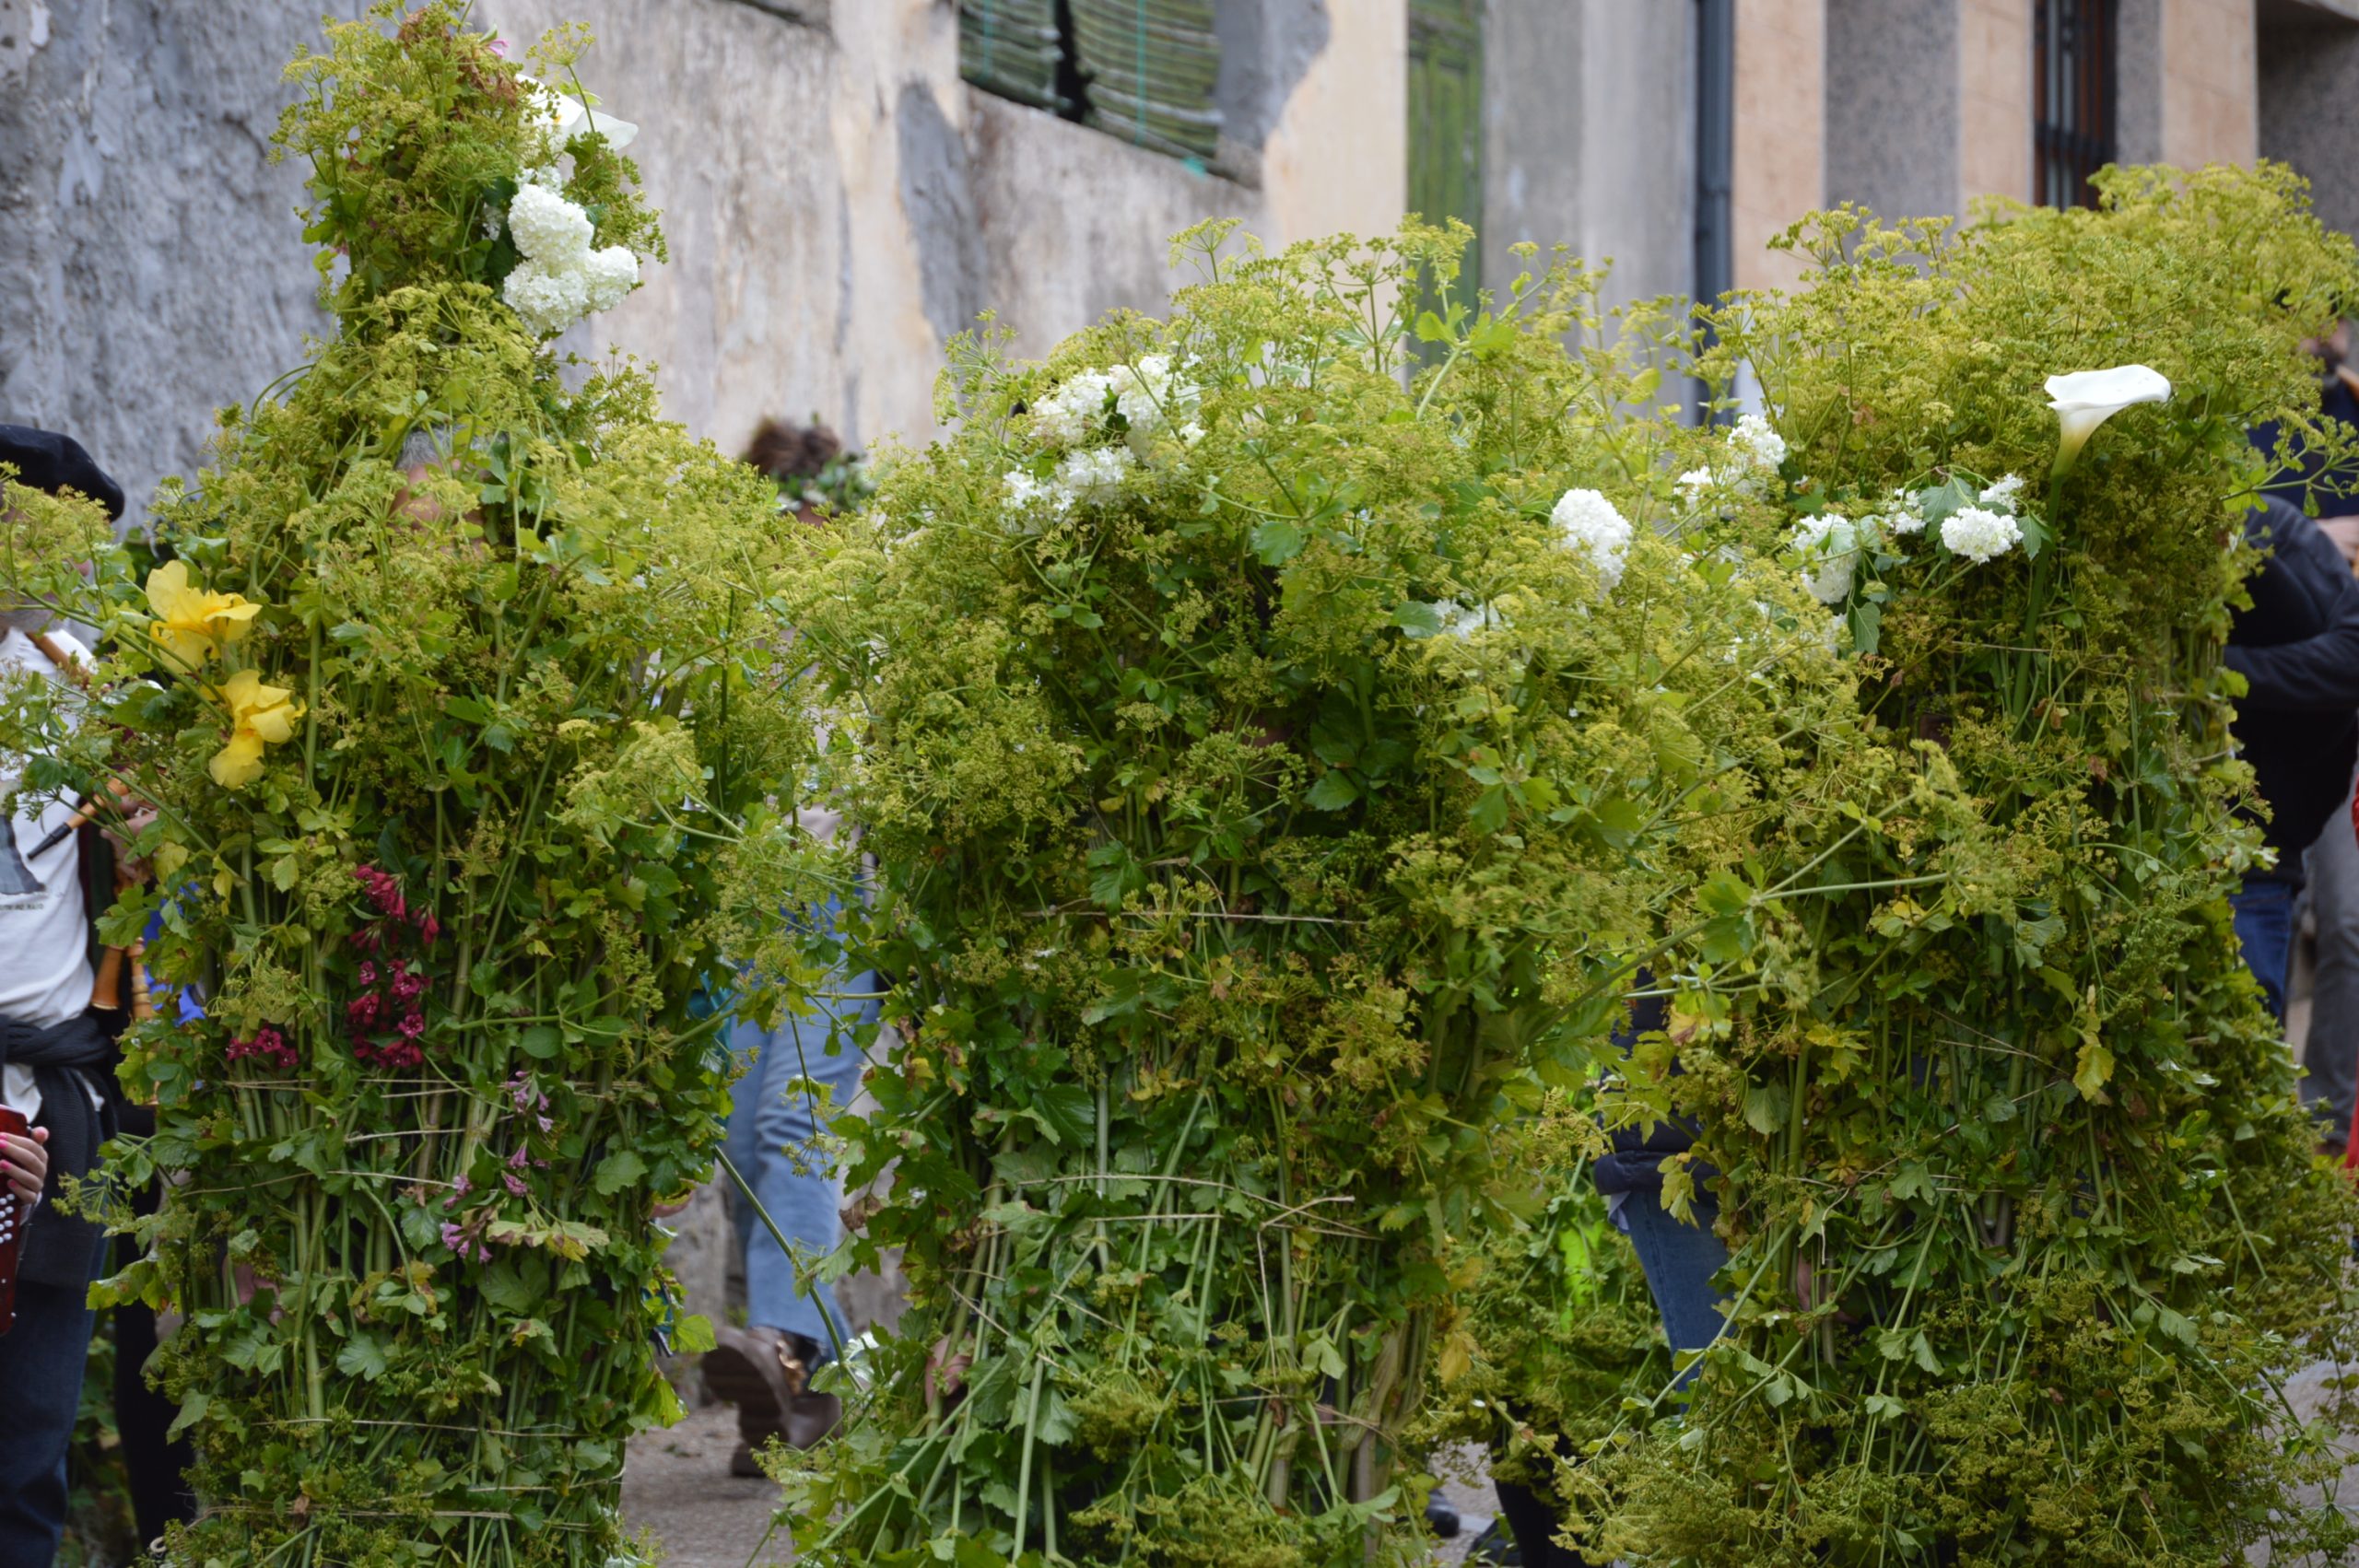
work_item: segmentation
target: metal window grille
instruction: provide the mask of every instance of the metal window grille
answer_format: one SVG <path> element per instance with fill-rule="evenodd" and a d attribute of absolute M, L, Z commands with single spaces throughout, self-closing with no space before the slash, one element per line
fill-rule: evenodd
<path fill-rule="evenodd" d="M 2041 205 L 2058 207 L 2095 205 L 2097 195 L 2089 177 L 2115 158 L 2117 0 L 2036 0 L 2034 33 L 2036 195 Z"/>
<path fill-rule="evenodd" d="M 1081 122 L 1140 146 L 1179 157 L 1210 161 L 1217 154 L 1223 120 L 1216 101 L 1220 59 L 1214 18 L 1215 0 L 964 0 L 960 12 L 962 75 L 974 85 Z"/>

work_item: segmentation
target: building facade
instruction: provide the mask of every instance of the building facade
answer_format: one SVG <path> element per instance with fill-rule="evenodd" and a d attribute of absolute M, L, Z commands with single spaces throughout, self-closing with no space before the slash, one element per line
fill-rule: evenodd
<path fill-rule="evenodd" d="M 624 307 L 579 329 L 566 346 L 593 357 L 613 345 L 654 362 L 674 415 L 733 449 L 764 415 L 820 415 L 855 441 L 928 432 L 944 342 L 988 310 L 1028 354 L 1116 307 L 1152 307 L 1169 291 L 1167 237 L 1204 216 L 1229 216 L 1272 244 L 1339 230 L 1384 231 L 1407 209 L 1474 224 L 1481 279 L 1503 287 L 1521 240 L 1614 262 L 1614 298 L 1789 283 L 1795 263 L 1766 242 L 1810 208 L 1851 199 L 1890 215 L 1966 212 L 1978 198 L 2080 200 L 2085 170 L 2110 159 L 2191 164 L 2282 157 L 2311 178 L 2329 222 L 2359 228 L 2359 162 L 2347 155 L 2359 99 L 2359 0 L 477 0 L 475 14 L 519 41 L 562 18 L 585 20 L 601 39 L 584 76 L 646 132 L 632 150 L 670 224 L 674 255 Z M 301 358 L 317 279 L 292 217 L 301 170 L 268 160 L 285 61 L 331 15 L 358 16 L 366 0 L 0 0 L 0 417 L 73 429 L 138 494 L 199 464 L 212 408 L 251 396 Z"/>

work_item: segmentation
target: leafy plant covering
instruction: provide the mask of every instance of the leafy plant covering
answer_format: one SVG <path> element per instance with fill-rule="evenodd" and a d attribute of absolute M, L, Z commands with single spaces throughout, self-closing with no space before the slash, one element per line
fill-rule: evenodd
<path fill-rule="evenodd" d="M 1884 228 L 1846 208 L 1797 228 L 1813 271 L 1795 296 L 1750 298 L 1722 315 L 1713 373 L 1751 361 L 1787 450 L 1776 486 L 1730 486 L 1709 462 L 1686 486 L 1708 532 L 1769 548 L 1779 542 L 1847 633 L 1865 727 L 1907 761 L 1883 796 L 1822 787 L 1803 774 L 1746 874 L 1757 890 L 1796 876 L 1812 898 L 1748 898 L 1741 922 L 1678 975 L 1673 1032 L 1686 1075 L 1626 1090 L 1703 1117 L 1701 1157 L 1719 1168 L 1734 1315 L 1681 1421 L 1601 1450 L 1569 1482 L 1603 1527 L 1593 1552 L 1646 1563 L 2215 1564 L 2256 1541 L 2340 1561 L 2350 1528 L 2294 1489 L 2336 1469 L 2321 1425 L 2304 1425 L 2281 1396 L 2294 1367 L 2349 1353 L 2351 1193 L 2317 1161 L 2286 1055 L 2239 960 L 2225 896 L 2258 853 L 2247 771 L 2227 746 L 2223 638 L 2251 560 L 2238 521 L 2267 470 L 2245 431 L 2268 417 L 2316 433 L 2316 384 L 2296 344 L 2359 279 L 2350 241 L 2321 230 L 2287 170 L 2108 173 L 2102 211 L 2013 213 L 1953 237 L 1936 223 Z M 2042 379 L 2134 361 L 2168 377 L 2169 402 L 2127 407 L 2063 465 Z"/>
<path fill-rule="evenodd" d="M 624 1439 L 678 1409 L 652 1362 L 669 1293 L 650 1202 L 709 1170 L 727 1102 L 711 1037 L 723 1018 L 690 1002 L 722 954 L 746 967 L 746 997 L 795 962 L 774 915 L 797 895 L 789 779 L 807 745 L 761 605 L 782 532 L 768 482 L 657 418 L 651 384 L 628 367 L 595 374 L 577 392 L 499 296 L 503 215 L 528 167 L 585 209 L 610 247 L 654 245 L 630 167 L 596 136 L 560 141 L 518 69 L 437 0 L 331 29 L 332 52 L 296 63 L 303 90 L 278 139 L 311 160 L 313 227 L 338 330 L 281 392 L 225 415 L 211 465 L 194 487 L 166 486 L 157 529 L 177 557 L 141 579 L 95 512 L 11 488 L 0 580 L 102 629 L 105 651 L 86 700 L 13 694 L 6 744 L 36 755 L 25 788 L 86 793 L 118 781 L 158 811 L 135 845 L 159 870 L 156 890 L 125 896 L 105 923 L 119 942 L 162 917 L 147 957 L 159 982 L 205 988 L 205 1021 L 140 1026 L 127 1040 L 126 1083 L 159 1105 L 156 1138 L 111 1156 L 129 1182 L 168 1176 L 163 1211 L 137 1229 L 155 1252 L 110 1286 L 186 1315 L 160 1363 L 196 1443 L 203 1515 L 170 1549 L 182 1563 L 607 1563 L 631 1556 L 615 1512 Z M 583 41 L 553 36 L 537 58 L 558 72 Z"/>
<path fill-rule="evenodd" d="M 1653 373 L 1603 346 L 1590 275 L 1563 266 L 1521 280 L 1496 313 L 1402 316 L 1422 266 L 1449 268 L 1460 239 L 1417 228 L 1365 251 L 1347 239 L 1235 258 L 1218 225 L 1182 238 L 1201 274 L 1163 322 L 1121 315 L 1031 367 L 968 344 L 945 380 L 945 440 L 887 467 L 870 511 L 820 541 L 788 597 L 802 648 L 837 695 L 835 766 L 878 870 L 874 918 L 850 939 L 898 984 L 902 1054 L 874 1082 L 877 1114 L 844 1123 L 857 1184 L 892 1166 L 894 1187 L 847 1261 L 901 1247 L 914 1298 L 840 1449 L 793 1478 L 798 1544 L 816 1562 L 1327 1565 L 1416 1550 L 1417 1484 L 1395 1460 L 1432 1364 L 1465 1360 L 1446 1243 L 1495 1211 L 1539 1211 L 1543 1173 L 1496 1159 L 1495 1124 L 1589 1078 L 1676 896 L 1743 852 L 1790 735 L 1854 711 L 1815 606 L 1788 577 L 1684 554 L 1656 529 L 1671 500 L 1661 425 L 1624 416 L 1653 391 Z M 1406 378 L 1416 340 L 1437 345 L 1433 366 Z"/>

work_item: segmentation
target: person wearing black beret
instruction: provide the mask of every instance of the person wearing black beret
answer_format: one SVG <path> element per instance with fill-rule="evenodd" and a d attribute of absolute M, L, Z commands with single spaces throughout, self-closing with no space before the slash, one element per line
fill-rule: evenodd
<path fill-rule="evenodd" d="M 48 1168 L 42 1193 L 24 1227 L 18 1263 L 14 1325 L 0 1336 L 0 1564 L 46 1563 L 55 1552 L 67 1511 L 66 1456 L 76 1420 L 93 1317 L 85 1293 L 100 1267 L 104 1236 L 98 1223 L 56 1207 L 63 1182 L 93 1170 L 100 1145 L 117 1129 L 116 1042 L 124 1014 L 98 1005 L 94 918 L 113 891 L 111 862 L 97 832 L 69 830 L 81 820 L 76 800 L 28 798 L 0 825 L 0 1101 L 45 1131 Z M 76 441 L 54 433 L 0 424 L 0 463 L 15 470 L 17 485 L 54 494 L 77 493 L 120 516 L 123 493 Z M 12 606 L 0 620 L 0 673 L 65 684 L 87 653 L 67 630 L 37 610 Z M 20 761 L 0 756 L 0 795 L 14 787 Z"/>
<path fill-rule="evenodd" d="M 0 463 L 15 468 L 17 482 L 29 488 L 54 494 L 73 493 L 102 505 L 111 520 L 120 520 L 125 507 L 122 487 L 94 462 L 87 451 L 70 437 L 29 427 L 0 423 Z"/>

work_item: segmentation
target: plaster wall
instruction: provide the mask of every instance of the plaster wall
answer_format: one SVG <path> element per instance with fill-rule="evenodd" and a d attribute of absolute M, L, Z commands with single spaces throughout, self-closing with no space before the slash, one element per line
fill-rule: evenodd
<path fill-rule="evenodd" d="M 585 21 L 600 39 L 582 73 L 616 113 L 643 126 L 631 151 L 665 216 L 673 259 L 620 307 L 577 328 L 561 346 L 594 357 L 616 348 L 654 363 L 670 415 L 734 451 L 765 415 L 821 415 L 859 443 L 896 431 L 924 439 L 944 341 L 992 309 L 1033 354 L 1116 306 L 1154 307 L 1168 293 L 1168 237 L 1205 216 L 1234 215 L 1273 244 L 1338 229 L 1390 230 L 1405 205 L 1405 0 L 1232 0 L 1258 67 L 1224 86 L 1261 146 L 1259 166 L 1227 180 L 969 89 L 958 77 L 956 9 L 939 0 L 481 0 L 478 13 L 520 42 L 562 18 Z M 289 94 L 277 75 L 298 44 L 315 40 L 323 0 L 0 0 L 0 417 L 72 430 L 142 502 L 160 476 L 196 469 L 215 406 L 251 396 L 302 358 L 304 333 L 323 329 L 311 262 L 293 217 L 302 170 L 266 162 L 267 136 Z M 358 16 L 366 0 L 324 0 L 331 15 Z"/>
<path fill-rule="evenodd" d="M 1794 254 L 1766 251 L 1767 241 L 1825 201 L 1827 0 L 1737 0 L 1735 14 L 1735 132 L 1732 166 L 1731 225 L 1735 283 L 1741 288 L 1787 287 L 1798 280 L 1802 263 Z"/>
<path fill-rule="evenodd" d="M 1490 0 L 1485 23 L 1485 284 L 1502 291 L 1522 266 L 1508 247 L 1528 240 L 1547 251 L 1561 243 L 1590 263 L 1613 263 L 1604 298 L 1609 306 L 1665 294 L 1688 295 L 1694 285 L 1696 72 L 1693 4 L 1633 6 L 1625 0 Z"/>
<path fill-rule="evenodd" d="M 2359 163 L 2351 153 L 2359 141 L 2359 102 L 2351 90 L 2359 80 L 2359 16 L 2285 2 L 2261 8 L 2259 47 L 2259 139 L 2260 155 L 2287 162 L 2309 180 L 2318 216 L 2330 227 L 2346 233 L 2359 231 Z"/>
<path fill-rule="evenodd" d="M 1959 211 L 1969 212 L 1975 200 L 1989 195 L 2027 202 L 2032 196 L 2032 128 L 2035 111 L 2030 7 L 2015 0 L 1958 0 L 1958 66 L 1961 88 L 1958 164 Z"/>
<path fill-rule="evenodd" d="M 2212 162 L 2250 163 L 2259 151 L 2257 43 L 2255 0 L 2161 0 L 2161 155 L 2163 162 L 2191 168 Z"/>
<path fill-rule="evenodd" d="M 1961 0 L 1825 0 L 1825 200 L 1856 202 L 1886 217 L 1954 212 L 1958 199 L 1963 83 L 1959 64 Z M 1740 137 L 1744 136 L 1743 46 L 1740 42 Z"/>

